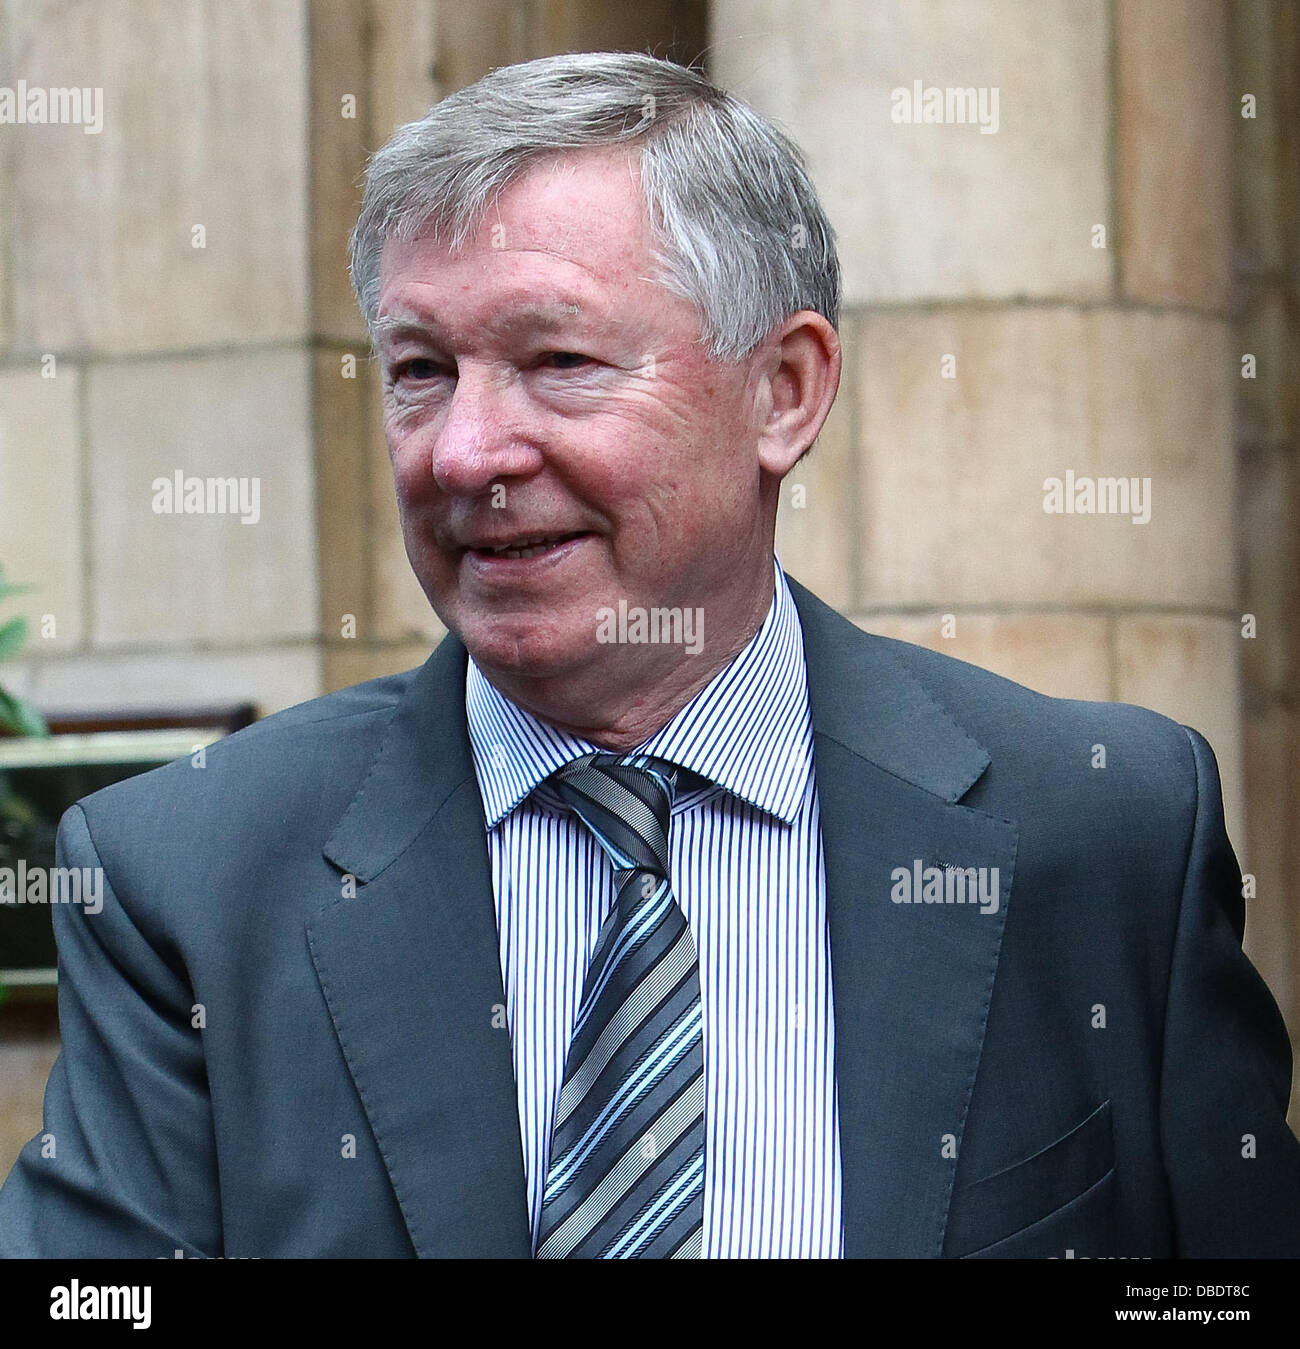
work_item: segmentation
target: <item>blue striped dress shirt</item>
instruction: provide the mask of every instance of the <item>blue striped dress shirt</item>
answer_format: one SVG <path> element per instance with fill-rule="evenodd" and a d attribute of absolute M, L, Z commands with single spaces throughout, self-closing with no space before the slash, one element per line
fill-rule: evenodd
<path fill-rule="evenodd" d="M 641 749 L 707 779 L 681 782 L 673 808 L 670 843 L 673 889 L 697 942 L 703 1018 L 706 1133 L 703 1250 L 705 1258 L 842 1256 L 841 1165 L 834 1063 L 834 1027 L 824 871 L 802 636 L 796 608 L 777 559 L 773 601 L 763 626 L 746 648 Z M 541 784 L 556 768 L 597 747 L 551 726 L 518 707 L 492 686 L 471 659 L 467 671 L 466 712 L 478 783 L 484 804 L 532 1229 L 536 1235 L 547 1173 L 552 1123 L 588 963 L 615 893 L 613 867 L 587 828 Z"/>

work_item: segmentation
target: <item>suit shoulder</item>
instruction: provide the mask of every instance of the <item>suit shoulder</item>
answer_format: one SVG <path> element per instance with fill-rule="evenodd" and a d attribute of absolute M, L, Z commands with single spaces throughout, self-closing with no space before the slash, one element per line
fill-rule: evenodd
<path fill-rule="evenodd" d="M 976 722 L 1013 719 L 1017 723 L 1047 723 L 1065 729 L 1078 725 L 1109 724 L 1127 731 L 1156 737 L 1185 757 L 1187 745 L 1186 732 L 1178 722 L 1150 709 L 1127 703 L 1062 697 L 1045 694 L 990 670 L 942 652 L 894 638 L 869 633 L 871 640 L 881 644 L 892 658 L 932 691 L 941 695 L 952 712 L 964 712 L 964 719 Z"/>
<path fill-rule="evenodd" d="M 263 737 L 291 732 L 303 727 L 319 727 L 321 723 L 361 716 L 369 716 L 391 712 L 400 701 L 419 667 L 395 674 L 380 677 L 313 698 L 269 715 L 217 743 L 224 747 L 242 743 L 246 747 Z"/>
<path fill-rule="evenodd" d="M 960 729 L 996 761 L 1027 763 L 1074 751 L 1090 735 L 1097 743 L 1122 742 L 1135 766 L 1196 777 L 1189 732 L 1177 722 L 1152 710 L 1125 703 L 1064 698 L 1043 694 L 989 670 L 939 651 L 861 628 L 787 575 L 804 627 L 806 655 L 811 632 L 824 659 L 828 652 L 837 660 L 849 659 L 869 673 L 862 696 L 872 697 L 872 679 L 879 676 L 888 684 L 899 671 Z M 863 706 L 863 715 L 871 715 L 870 707 Z"/>
<path fill-rule="evenodd" d="M 995 763 L 1040 764 L 1059 778 L 1063 757 L 1091 765 L 1105 763 L 1119 771 L 1111 777 L 1126 777 L 1136 783 L 1180 785 L 1175 793 L 1182 807 L 1195 787 L 1195 767 L 1189 731 L 1177 721 L 1151 709 L 1127 703 L 1050 696 L 958 658 L 897 639 L 872 635 L 954 720 L 987 749 Z"/>

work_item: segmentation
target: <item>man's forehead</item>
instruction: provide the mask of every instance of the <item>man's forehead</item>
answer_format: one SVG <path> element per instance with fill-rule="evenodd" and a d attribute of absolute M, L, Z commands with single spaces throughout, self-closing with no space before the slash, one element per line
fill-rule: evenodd
<path fill-rule="evenodd" d="M 591 314 L 591 307 L 572 300 L 540 301 L 529 295 L 523 295 L 513 304 L 507 301 L 496 306 L 496 324 L 503 329 L 532 333 L 560 330 Z M 375 334 L 382 340 L 394 341 L 406 336 L 441 335 L 442 328 L 437 311 L 433 307 L 418 301 L 402 300 L 377 317 L 374 324 Z"/>
<path fill-rule="evenodd" d="M 607 228 L 610 218 L 624 222 L 632 230 L 640 226 L 645 212 L 641 190 L 638 152 L 626 146 L 585 148 L 548 154 L 528 165 L 495 196 L 488 220 L 516 214 L 524 219 L 543 212 L 549 217 L 573 222 L 575 226 L 591 226 L 598 220 L 600 229 Z"/>
<path fill-rule="evenodd" d="M 461 338 L 476 325 L 531 334 L 583 326 L 622 326 L 644 307 L 662 304 L 661 265 L 652 247 L 637 175 L 625 168 L 631 157 L 624 146 L 612 151 L 581 151 L 544 159 L 505 187 L 476 222 L 464 244 L 456 248 L 435 229 L 422 230 L 412 238 L 388 238 L 381 254 L 379 315 L 373 327 L 379 340 L 394 341 L 405 335 L 442 334 L 439 317 Z"/>
<path fill-rule="evenodd" d="M 643 260 L 648 244 L 647 218 L 636 172 L 627 168 L 628 152 L 621 148 L 618 154 L 586 150 L 550 156 L 523 170 L 482 207 L 462 245 L 453 251 L 442 234 L 429 228 L 405 239 L 391 237 L 382 245 L 381 270 L 417 259 L 430 265 L 455 265 L 458 261 L 477 260 L 487 265 L 506 254 L 535 254 L 570 261 L 596 273 L 620 271 Z"/>

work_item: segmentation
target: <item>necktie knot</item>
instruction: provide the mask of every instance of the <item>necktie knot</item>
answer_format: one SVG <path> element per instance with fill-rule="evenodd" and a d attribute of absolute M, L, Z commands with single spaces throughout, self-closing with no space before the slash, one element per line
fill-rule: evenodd
<path fill-rule="evenodd" d="M 669 872 L 669 826 L 677 775 L 671 763 L 642 754 L 622 755 L 600 752 L 587 754 L 557 770 L 551 782 L 558 795 L 587 825 L 620 873 L 640 871 L 667 878 Z"/>

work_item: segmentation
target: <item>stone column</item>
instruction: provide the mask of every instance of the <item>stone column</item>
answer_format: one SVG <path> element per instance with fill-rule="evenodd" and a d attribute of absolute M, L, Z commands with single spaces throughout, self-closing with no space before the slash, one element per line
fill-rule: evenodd
<path fill-rule="evenodd" d="M 377 370 L 371 361 L 367 334 L 348 279 L 348 241 L 360 206 L 360 182 L 366 156 L 383 144 L 400 124 L 422 116 L 437 97 L 438 25 L 443 8 L 433 0 L 310 0 L 308 7 L 310 62 L 312 297 L 311 334 L 317 499 L 315 523 L 319 572 L 322 691 L 420 665 L 443 632 L 406 561 L 382 427 Z"/>
<path fill-rule="evenodd" d="M 1238 357 L 1251 377 L 1238 380 L 1239 523 L 1244 612 L 1253 615 L 1256 637 L 1243 643 L 1245 702 L 1245 781 L 1249 815 L 1243 866 L 1253 874 L 1256 894 L 1249 907 L 1248 950 L 1279 996 L 1295 1042 L 1300 1043 L 1300 833 L 1295 824 L 1300 804 L 1300 738 L 1296 716 L 1300 654 L 1300 546 L 1300 477 L 1295 469 L 1300 427 L 1297 381 L 1300 352 L 1300 62 L 1300 10 L 1293 0 L 1241 0 L 1233 6 L 1235 245 L 1234 250 Z M 1300 1123 L 1300 1073 L 1292 1075 L 1292 1120 Z"/>

